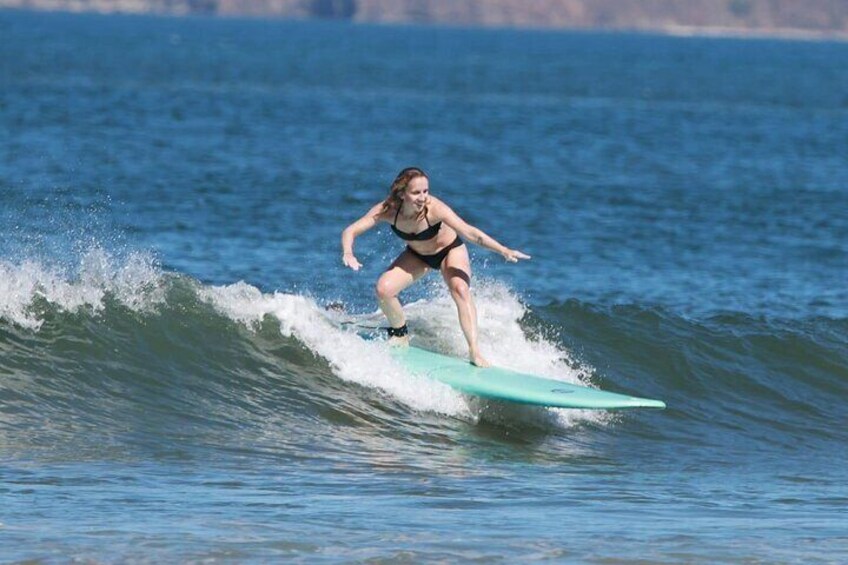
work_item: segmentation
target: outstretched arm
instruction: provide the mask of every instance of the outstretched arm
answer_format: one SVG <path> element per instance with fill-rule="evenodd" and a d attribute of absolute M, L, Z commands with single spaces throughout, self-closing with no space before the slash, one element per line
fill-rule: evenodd
<path fill-rule="evenodd" d="M 531 257 L 519 251 L 508 248 L 501 244 L 478 228 L 467 223 L 460 217 L 448 206 L 444 203 L 433 198 L 436 215 L 449 226 L 455 230 L 460 236 L 469 241 L 500 254 L 509 262 L 516 262 L 520 259 L 530 259 Z"/>
<path fill-rule="evenodd" d="M 357 272 L 362 266 L 353 254 L 353 246 L 355 238 L 374 227 L 379 220 L 382 213 L 382 203 L 378 203 L 373 207 L 363 216 L 345 228 L 342 233 L 341 239 L 341 243 L 343 251 L 343 264 Z"/>

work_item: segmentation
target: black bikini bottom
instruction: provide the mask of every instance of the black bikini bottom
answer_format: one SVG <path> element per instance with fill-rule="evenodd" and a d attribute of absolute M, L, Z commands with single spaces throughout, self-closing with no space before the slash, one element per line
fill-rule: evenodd
<path fill-rule="evenodd" d="M 419 253 L 407 245 L 407 249 L 415 256 L 420 259 L 432 269 L 440 269 L 442 263 L 451 250 L 465 244 L 458 235 L 453 242 L 435 254 L 431 255 L 424 255 Z"/>

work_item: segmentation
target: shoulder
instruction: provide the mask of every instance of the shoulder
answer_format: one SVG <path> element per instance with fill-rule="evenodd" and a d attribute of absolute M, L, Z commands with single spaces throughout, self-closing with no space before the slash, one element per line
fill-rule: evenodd
<path fill-rule="evenodd" d="M 367 215 L 371 217 L 376 221 L 386 221 L 390 215 L 394 213 L 394 207 L 390 206 L 386 207 L 383 201 L 376 203 L 368 212 Z"/>
<path fill-rule="evenodd" d="M 435 197 L 431 196 L 428 205 L 431 218 L 437 221 L 456 216 L 455 212 L 450 207 L 447 203 Z"/>
<path fill-rule="evenodd" d="M 450 207 L 444 202 L 436 197 L 430 196 L 428 204 L 429 211 L 435 216 L 440 217 L 446 213 L 451 211 Z"/>

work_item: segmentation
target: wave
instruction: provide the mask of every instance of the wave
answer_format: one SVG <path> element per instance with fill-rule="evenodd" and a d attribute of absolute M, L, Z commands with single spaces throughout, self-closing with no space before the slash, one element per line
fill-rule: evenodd
<path fill-rule="evenodd" d="M 264 292 L 244 282 L 221 286 L 206 285 L 185 275 L 163 271 L 148 254 L 131 254 L 120 260 L 99 249 L 92 249 L 73 267 L 52 267 L 39 262 L 0 263 L 0 376 L 0 428 L 12 429 L 18 445 L 56 444 L 83 433 L 107 433 L 104 442 L 120 446 L 125 441 L 116 438 L 146 430 L 142 438 L 158 443 L 187 428 L 209 433 L 265 429 L 274 421 L 280 429 L 292 429 L 313 418 L 355 426 L 396 426 L 399 414 L 408 422 L 422 415 L 439 430 L 446 418 L 465 422 L 496 421 L 535 426 L 566 428 L 584 422 L 603 422 L 604 414 L 505 407 L 468 398 L 441 383 L 409 373 L 393 360 L 384 341 L 363 339 L 354 329 L 343 327 L 342 321 L 374 319 L 373 312 L 359 315 L 327 308 L 318 298 L 304 295 Z M 590 383 L 589 370 L 576 364 L 550 341 L 528 338 L 519 322 L 528 310 L 504 287 L 494 284 L 482 288 L 478 298 L 481 317 L 487 319 L 481 339 L 493 362 L 570 381 Z M 464 355 L 464 344 L 451 299 L 444 293 L 408 306 L 408 316 L 420 344 L 452 354 Z"/>
<path fill-rule="evenodd" d="M 758 437 L 791 445 L 796 442 L 825 441 L 846 437 L 844 430 L 833 422 L 846 420 L 848 413 L 843 400 L 848 394 L 848 320 L 818 316 L 805 319 L 773 319 L 729 311 L 699 319 L 682 316 L 665 308 L 636 305 L 597 305 L 571 301 L 552 303 L 537 311 L 543 324 L 556 329 L 558 340 L 566 346 L 579 348 L 583 359 L 604 368 L 597 382 L 602 388 L 608 384 L 640 390 L 646 395 L 664 398 L 670 407 L 668 416 L 680 422 L 671 426 L 700 435 L 689 438 L 711 443 L 713 438 L 727 438 L 726 434 L 715 434 L 716 429 L 739 430 L 749 437 Z"/>
<path fill-rule="evenodd" d="M 823 318 L 780 322 L 732 312 L 703 319 L 688 318 L 660 308 L 635 305 L 614 306 L 567 301 L 529 308 L 505 285 L 486 280 L 476 285 L 482 347 L 493 363 L 578 384 L 664 399 L 670 409 L 644 417 L 598 412 L 531 408 L 474 400 L 434 381 L 410 374 L 394 362 L 381 340 L 365 340 L 344 321 L 361 326 L 380 324 L 377 312 L 351 313 L 313 296 L 263 291 L 245 282 L 215 287 L 160 268 L 148 254 L 131 254 L 120 260 L 97 248 L 85 253 L 75 268 L 53 268 L 37 262 L 0 263 L 0 441 L 6 450 L 42 448 L 55 453 L 61 444 L 78 452 L 80 435 L 97 436 L 95 452 L 144 445 L 150 449 L 173 450 L 189 437 L 195 443 L 235 449 L 241 437 L 255 449 L 311 457 L 308 444 L 324 433 L 329 444 L 355 445 L 364 435 L 343 433 L 363 427 L 408 438 L 449 441 L 458 421 L 475 426 L 490 423 L 533 435 L 537 429 L 572 434 L 585 427 L 653 439 L 661 438 L 712 445 L 736 436 L 789 446 L 797 442 L 845 441 L 845 431 L 832 424 L 847 416 L 841 400 L 848 392 L 848 321 Z M 451 298 L 441 289 L 405 307 L 416 341 L 425 347 L 462 357 L 466 349 Z"/>

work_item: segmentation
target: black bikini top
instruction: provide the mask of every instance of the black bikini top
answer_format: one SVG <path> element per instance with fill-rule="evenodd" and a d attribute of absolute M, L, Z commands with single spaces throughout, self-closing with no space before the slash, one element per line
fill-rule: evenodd
<path fill-rule="evenodd" d="M 442 222 L 440 221 L 432 225 L 430 223 L 425 212 L 425 219 L 428 225 L 428 228 L 416 234 L 411 234 L 400 230 L 396 227 L 397 219 L 401 208 L 399 205 L 395 217 L 394 222 L 391 226 L 392 230 L 402 239 L 409 241 L 422 241 L 434 238 L 438 233 L 441 227 Z"/>

